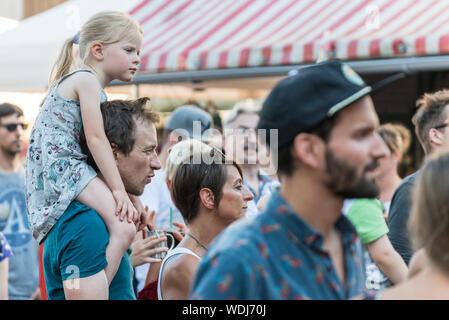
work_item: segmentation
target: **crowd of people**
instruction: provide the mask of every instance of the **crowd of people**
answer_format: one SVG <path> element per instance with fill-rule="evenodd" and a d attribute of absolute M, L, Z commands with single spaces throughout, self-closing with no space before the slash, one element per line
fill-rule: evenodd
<path fill-rule="evenodd" d="M 446 196 L 449 190 L 445 175 L 449 173 L 449 90 L 426 93 L 417 102 L 417 111 L 412 120 L 416 136 L 426 155 L 422 168 L 404 178 L 402 164 L 407 161 L 412 135 L 404 125 L 396 123 L 380 124 L 370 95 L 374 89 L 346 64 L 336 60 L 325 61 L 300 70 L 277 83 L 261 105 L 251 100 L 237 102 L 223 123 L 217 120 L 218 115 L 191 103 L 178 107 L 165 123 L 162 141 L 158 141 L 156 129 L 161 119 L 147 97 L 130 100 L 108 100 L 103 89 L 113 80 L 131 81 L 138 69 L 143 30 L 129 14 L 108 11 L 96 14 L 84 24 L 79 33 L 66 41 L 52 70 L 48 93 L 30 132 L 26 162 L 20 160 L 26 127 L 22 109 L 10 102 L 0 103 L 0 299 L 65 299 L 160 300 L 209 299 L 448 299 L 449 255 L 446 246 L 449 235 L 449 215 Z M 73 45 L 78 45 L 80 63 L 74 64 Z M 260 132 L 269 132 L 261 142 Z M 268 165 L 260 159 L 271 159 Z"/>

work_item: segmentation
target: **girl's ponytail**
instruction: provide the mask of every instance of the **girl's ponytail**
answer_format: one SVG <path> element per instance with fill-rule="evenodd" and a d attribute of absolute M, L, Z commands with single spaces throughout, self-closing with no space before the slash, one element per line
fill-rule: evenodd
<path fill-rule="evenodd" d="M 55 81 L 62 77 L 70 72 L 72 67 L 76 63 L 73 54 L 73 38 L 68 38 L 64 43 L 60 51 L 57 59 L 51 70 L 49 80 L 49 86 L 50 88 L 54 85 Z"/>

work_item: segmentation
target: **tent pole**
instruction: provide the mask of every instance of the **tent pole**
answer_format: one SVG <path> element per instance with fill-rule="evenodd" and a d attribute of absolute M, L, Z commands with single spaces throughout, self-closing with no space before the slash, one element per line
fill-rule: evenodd
<path fill-rule="evenodd" d="M 131 85 L 131 97 L 132 99 L 136 99 L 139 98 L 139 86 L 138 84 L 135 84 Z"/>

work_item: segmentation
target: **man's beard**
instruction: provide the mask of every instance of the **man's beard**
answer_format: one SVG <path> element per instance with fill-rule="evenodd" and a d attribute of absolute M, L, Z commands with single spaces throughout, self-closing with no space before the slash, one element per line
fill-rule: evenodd
<path fill-rule="evenodd" d="M 343 198 L 376 198 L 379 194 L 379 188 L 374 181 L 367 180 L 364 173 L 368 170 L 372 170 L 378 166 L 377 159 L 367 165 L 364 169 L 360 177 L 357 176 L 357 169 L 353 166 L 343 159 L 339 159 L 335 157 L 330 149 L 326 149 L 326 170 L 329 176 L 328 187 L 332 190 L 334 194 Z"/>
<path fill-rule="evenodd" d="M 9 158 L 13 158 L 15 157 L 23 151 L 19 148 L 14 148 L 10 147 L 12 148 L 2 148 L 0 151 L 1 152 L 7 157 Z"/>

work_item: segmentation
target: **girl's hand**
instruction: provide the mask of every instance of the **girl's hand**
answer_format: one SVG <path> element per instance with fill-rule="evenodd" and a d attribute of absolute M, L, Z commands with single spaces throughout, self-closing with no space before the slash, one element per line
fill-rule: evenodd
<path fill-rule="evenodd" d="M 135 196 L 131 194 L 128 194 L 130 199 L 134 206 L 137 211 L 137 216 L 133 216 L 133 221 L 136 225 L 136 227 L 138 231 L 143 229 L 146 225 L 146 219 L 147 221 L 149 215 L 148 211 L 144 208 L 143 204 L 139 197 Z"/>
<path fill-rule="evenodd" d="M 123 221 L 126 216 L 128 217 L 128 222 L 131 223 L 136 216 L 136 219 L 138 214 L 136 209 L 132 203 L 128 195 L 125 191 L 121 190 L 114 190 L 112 192 L 114 199 L 115 199 L 117 208 L 116 209 L 116 215 L 118 215 L 120 219 L 120 221 Z"/>
<path fill-rule="evenodd" d="M 154 227 L 154 218 L 155 212 L 153 209 L 151 213 L 149 213 L 149 207 L 147 206 L 146 205 L 144 211 L 140 216 L 139 222 L 138 220 L 136 223 L 136 227 L 137 231 L 147 230 L 146 229 L 147 225 L 151 225 L 150 226 L 152 230 Z"/>

